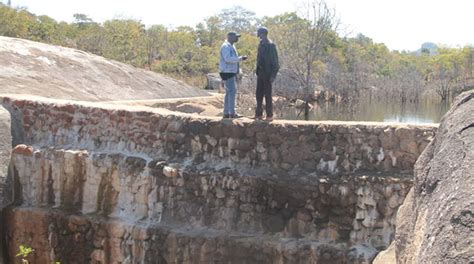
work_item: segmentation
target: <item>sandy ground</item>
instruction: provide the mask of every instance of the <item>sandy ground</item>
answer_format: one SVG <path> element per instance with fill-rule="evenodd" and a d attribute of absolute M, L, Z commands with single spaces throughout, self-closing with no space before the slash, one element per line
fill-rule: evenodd
<path fill-rule="evenodd" d="M 152 104 L 147 104 L 153 107 L 159 108 L 163 108 L 184 113 L 191 113 L 198 114 L 204 116 L 218 116 L 222 115 L 224 95 L 219 93 L 214 93 L 209 97 L 201 97 L 189 98 L 166 100 L 160 100 L 156 101 Z"/>
<path fill-rule="evenodd" d="M 224 94 L 220 93 L 211 93 L 211 97 L 201 97 L 180 99 L 168 100 L 159 100 L 147 105 L 158 108 L 163 108 L 184 113 L 189 113 L 198 114 L 202 116 L 222 116 L 223 112 L 224 98 Z M 252 117 L 253 118 L 256 104 L 254 94 L 238 94 L 236 100 L 236 112 L 245 116 Z M 279 108 L 280 109 L 284 106 L 288 105 L 289 101 L 282 97 L 274 96 L 273 99 L 275 113 L 278 117 Z"/>

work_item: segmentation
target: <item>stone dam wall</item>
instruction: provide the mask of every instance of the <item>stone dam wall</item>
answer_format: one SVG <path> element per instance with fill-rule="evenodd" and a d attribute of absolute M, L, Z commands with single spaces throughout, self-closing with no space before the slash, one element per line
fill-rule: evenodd
<path fill-rule="evenodd" d="M 35 249 L 30 258 L 36 263 L 50 263 L 57 260 L 63 263 L 368 263 L 378 251 L 386 248 L 394 237 L 396 211 L 412 185 L 413 164 L 437 131 L 435 125 L 420 126 L 376 123 L 275 121 L 271 123 L 246 120 L 222 120 L 218 118 L 201 118 L 157 109 L 43 99 L 29 99 L 17 96 L 2 98 L 3 106 L 12 113 L 13 140 L 16 146 L 12 155 L 12 184 L 14 203 L 4 210 L 5 232 L 9 260 L 14 264 L 18 245 L 27 245 Z"/>

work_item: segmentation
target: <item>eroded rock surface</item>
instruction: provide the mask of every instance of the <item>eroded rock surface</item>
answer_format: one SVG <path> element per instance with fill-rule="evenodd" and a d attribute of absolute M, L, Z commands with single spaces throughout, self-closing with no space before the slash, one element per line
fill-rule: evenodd
<path fill-rule="evenodd" d="M 174 263 L 199 258 L 203 245 L 187 245 L 200 240 L 224 251 L 222 256 L 212 250 L 206 253 L 202 263 L 232 259 L 232 244 L 239 250 L 235 264 L 247 259 L 254 261 L 272 262 L 278 258 L 280 248 L 294 260 L 305 259 L 303 247 L 316 251 L 313 257 L 322 259 L 327 249 L 331 263 L 361 262 L 372 257 L 375 252 L 388 246 L 393 235 L 396 211 L 411 185 L 409 177 L 397 175 L 391 177 L 357 176 L 310 178 L 303 176 L 292 180 L 263 174 L 240 174 L 238 170 L 228 168 L 219 170 L 190 167 L 180 169 L 164 160 L 147 160 L 141 157 L 113 154 L 47 149 L 35 149 L 33 155 L 16 151 L 13 158 L 15 176 L 19 183 L 16 200 L 21 202 L 21 207 L 14 209 L 8 218 L 8 236 L 12 238 L 10 248 L 16 249 L 23 239 L 34 241 L 38 259 L 47 259 L 51 251 L 64 262 L 71 263 L 78 253 L 85 260 L 102 255 L 107 259 L 106 263 L 143 260 L 146 254 Z M 177 232 L 181 238 L 176 242 L 177 252 L 164 254 L 170 236 Z M 64 247 L 74 237 L 80 237 L 76 242 L 84 252 L 67 254 Z M 75 229 L 67 222 L 69 218 L 80 219 L 84 227 Z M 144 234 L 142 239 L 130 237 L 137 229 Z M 38 220 L 26 224 L 33 214 L 39 214 Z M 153 254 L 151 244 L 156 244 L 161 250 Z M 128 251 L 126 245 L 136 247 L 136 251 Z M 267 253 L 249 255 L 259 249 Z M 150 241 L 151 233 L 158 237 Z M 92 242 L 101 239 L 101 244 Z M 188 248 L 197 247 L 195 252 Z M 62 212 L 54 212 L 56 207 Z"/>
<path fill-rule="evenodd" d="M 300 173 L 327 174 L 335 174 L 361 172 L 411 172 L 416 159 L 433 137 L 437 127 L 436 125 L 421 125 L 393 124 L 370 122 L 309 122 L 280 120 L 272 122 L 255 122 L 249 119 L 230 120 L 214 117 L 204 118 L 144 107 L 132 107 L 92 103 L 73 103 L 68 101 L 40 99 L 32 100 L 23 98 L 13 99 L 5 97 L 2 102 L 10 111 L 21 113 L 23 143 L 40 146 L 63 146 L 84 149 L 118 152 L 138 153 L 150 156 L 163 155 L 178 159 L 180 163 L 209 164 L 219 167 L 235 166 L 252 169 L 262 168 L 277 173 L 296 175 Z"/>
<path fill-rule="evenodd" d="M 474 263 L 474 103 L 474 91 L 470 91 L 459 96 L 451 109 L 443 118 L 434 141 L 429 145 L 417 161 L 415 168 L 415 184 L 398 213 L 396 237 L 394 242 L 397 263 Z"/>
<path fill-rule="evenodd" d="M 372 123 L 279 121 L 270 123 L 245 120 L 222 120 L 218 118 L 198 118 L 191 115 L 177 114 L 149 108 L 59 101 L 42 99 L 35 101 L 20 98 L 3 98 L 3 105 L 20 116 L 24 142 L 13 150 L 13 174 L 15 181 L 15 204 L 6 211 L 8 247 L 11 260 L 20 244 L 26 244 L 36 249 L 31 258 L 39 263 L 49 263 L 56 260 L 66 263 L 360 263 L 368 263 L 379 250 L 386 249 L 394 236 L 396 211 L 412 185 L 411 167 L 420 153 L 434 135 L 437 126 L 418 126 Z"/>
<path fill-rule="evenodd" d="M 0 264 L 4 264 L 4 235 L 5 227 L 2 215 L 4 206 L 10 202 L 12 194 L 8 187 L 8 175 L 12 145 L 11 124 L 11 120 L 10 113 L 0 105 Z"/>
<path fill-rule="evenodd" d="M 8 189 L 6 193 L 4 191 L 4 187 L 7 180 L 8 173 L 8 169 L 10 162 L 10 158 L 12 147 L 11 122 L 10 113 L 0 105 L 0 211 L 6 203 L 8 203 L 9 198 L 8 195 Z"/>
<path fill-rule="evenodd" d="M 76 100 L 97 101 L 107 101 L 172 98 L 202 96 L 209 95 L 205 91 L 190 86 L 184 83 L 154 72 L 141 69 L 78 50 L 20 39 L 0 36 L 0 94 L 29 94 L 47 97 Z"/>

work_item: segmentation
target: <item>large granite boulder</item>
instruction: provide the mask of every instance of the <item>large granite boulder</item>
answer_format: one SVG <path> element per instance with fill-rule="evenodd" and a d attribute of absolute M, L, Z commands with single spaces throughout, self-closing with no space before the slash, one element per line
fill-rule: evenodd
<path fill-rule="evenodd" d="M 5 201 L 3 196 L 4 194 L 4 186 L 7 178 L 11 152 L 12 148 L 11 122 L 10 117 L 10 113 L 1 106 L 0 107 L 0 210 L 3 206 Z"/>
<path fill-rule="evenodd" d="M 209 95 L 206 91 L 188 85 L 183 82 L 155 72 L 149 71 L 111 60 L 79 50 L 21 39 L 0 36 L 0 94 L 28 94 L 52 98 L 89 101 L 107 101 L 140 100 L 175 98 L 203 96 Z"/>
<path fill-rule="evenodd" d="M 11 128 L 10 113 L 1 106 L 0 107 L 0 236 L 2 239 L 0 239 L 0 264 L 4 264 L 3 247 L 4 249 L 3 241 L 3 228 L 4 226 L 2 216 L 2 208 L 10 201 L 4 196 L 9 196 L 5 189 L 6 181 L 8 174 L 8 170 L 9 166 L 12 147 L 12 141 Z"/>
<path fill-rule="evenodd" d="M 407 196 L 397 215 L 397 229 L 394 242 L 396 259 L 397 263 L 474 263 L 474 89 L 459 96 L 448 113 L 443 118 L 435 139 L 425 150 L 419 158 L 415 166 L 415 185 Z"/>
<path fill-rule="evenodd" d="M 206 75 L 207 83 L 205 88 L 209 90 L 218 90 L 222 89 L 222 83 L 219 73 L 210 73 Z"/>

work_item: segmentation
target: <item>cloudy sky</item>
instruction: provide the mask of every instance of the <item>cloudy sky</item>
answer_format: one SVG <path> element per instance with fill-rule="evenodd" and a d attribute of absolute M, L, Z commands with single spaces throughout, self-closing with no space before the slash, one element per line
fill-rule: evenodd
<path fill-rule="evenodd" d="M 431 42 L 456 47 L 474 43 L 474 10 L 474 0 L 326 0 L 329 6 L 334 8 L 343 25 L 344 33 L 356 34 L 360 32 L 376 41 L 384 43 L 392 50 L 417 50 L 423 42 Z M 147 25 L 160 24 L 170 26 L 189 25 L 193 26 L 204 18 L 218 13 L 223 9 L 238 5 L 255 12 L 259 16 L 271 16 L 297 10 L 301 4 L 301 0 L 186 0 L 136 0 L 130 1 L 114 0 L 11 0 L 13 6 L 21 6 L 38 15 L 48 15 L 60 21 L 72 22 L 74 13 L 85 13 L 95 21 L 100 22 L 111 18 L 122 17 L 138 19 Z M 5 4 L 8 0 L 0 0 Z"/>

